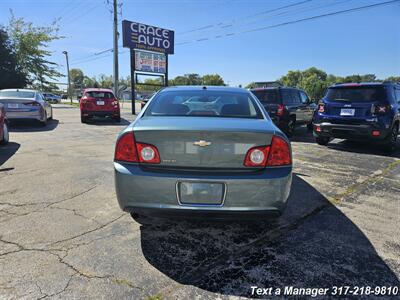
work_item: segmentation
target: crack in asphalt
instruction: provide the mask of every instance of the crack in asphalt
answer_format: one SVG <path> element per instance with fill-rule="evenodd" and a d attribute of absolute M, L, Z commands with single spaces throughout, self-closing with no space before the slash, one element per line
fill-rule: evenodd
<path fill-rule="evenodd" d="M 317 207 L 310 212 L 305 214 L 293 222 L 289 223 L 283 224 L 276 228 L 268 231 L 259 238 L 242 246 L 236 247 L 234 251 L 230 251 L 222 254 L 209 261 L 202 263 L 196 268 L 181 278 L 188 283 L 188 279 L 194 285 L 200 281 L 202 277 L 214 269 L 219 264 L 228 262 L 236 257 L 241 256 L 245 252 L 257 245 L 271 242 L 296 229 L 326 208 L 331 204 L 324 204 Z M 63 264 L 73 271 L 66 285 L 60 290 L 52 294 L 43 293 L 39 285 L 35 283 L 41 295 L 39 299 L 43 299 L 56 296 L 62 294 L 68 289 L 73 278 L 77 275 L 89 279 L 109 280 L 114 283 L 137 289 L 144 292 L 143 288 L 134 285 L 132 281 L 110 275 L 101 275 L 88 273 L 73 265 L 65 261 L 69 251 L 82 245 L 86 245 L 100 239 L 105 237 L 101 237 L 87 242 L 72 244 L 70 248 L 62 245 L 61 249 L 55 248 L 26 248 L 20 244 L 14 242 L 3 240 L 0 235 L 0 241 L 6 244 L 14 245 L 18 249 L 1 254 L 0 257 L 5 257 L 6 255 L 23 251 L 36 251 L 45 252 L 56 257 L 59 263 Z M 388 165 L 379 173 L 375 172 L 362 181 L 349 186 L 343 193 L 340 193 L 331 198 L 336 204 L 340 204 L 347 197 L 359 191 L 365 185 L 379 181 L 390 171 L 400 164 L 400 160 L 396 160 Z M 21 214 L 12 213 L 2 209 L 0 211 L 11 215 L 22 216 L 41 211 L 47 208 L 72 211 L 76 215 L 88 219 L 86 216 L 82 215 L 75 209 L 52 206 L 72 199 L 87 193 L 97 187 L 97 184 L 87 190 L 62 200 L 54 202 L 46 202 L 19 204 L 0 202 L 0 205 L 8 205 L 14 207 L 21 207 L 39 205 L 45 205 L 40 209 Z M 70 241 L 96 231 L 100 230 L 122 218 L 125 214 L 122 215 L 103 224 L 95 220 L 92 220 L 101 226 L 92 229 L 71 237 L 48 244 L 49 247 L 63 242 Z M 179 288 L 182 285 L 171 285 L 167 289 Z M 54 253 L 54 250 L 66 254 L 63 256 L 58 253 Z"/>
<path fill-rule="evenodd" d="M 102 229 L 107 226 L 115 222 L 124 216 L 125 216 L 125 213 L 124 213 L 108 222 L 103 224 L 100 226 L 93 229 L 89 230 L 77 235 L 61 240 L 49 244 L 50 246 L 53 245 L 58 244 L 63 242 L 72 240 L 85 235 L 96 231 Z"/>
<path fill-rule="evenodd" d="M 86 220 L 94 222 L 99 225 L 103 225 L 102 224 L 93 218 L 90 218 L 85 216 L 81 214 L 75 209 L 68 208 L 58 207 L 49 206 L 48 208 L 52 209 L 56 209 L 69 211 L 73 212 L 73 214 Z"/>
<path fill-rule="evenodd" d="M 47 208 L 51 208 L 52 205 L 59 204 L 66 201 L 74 199 L 80 196 L 89 192 L 97 187 L 99 185 L 95 185 L 79 193 L 64 199 L 58 201 L 52 202 L 44 202 L 30 203 L 18 204 L 6 202 L 0 202 L 0 205 L 7 205 L 15 207 L 36 206 L 40 205 L 44 205 L 42 208 L 34 210 L 24 213 L 15 213 L 15 217 L 7 219 L 7 220 L 0 221 L 0 223 L 2 223 L 22 216 L 26 216 L 33 213 L 42 211 L 46 209 Z"/>

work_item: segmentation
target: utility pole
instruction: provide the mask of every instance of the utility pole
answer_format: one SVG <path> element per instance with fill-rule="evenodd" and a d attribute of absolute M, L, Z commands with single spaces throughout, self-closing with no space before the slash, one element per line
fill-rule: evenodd
<path fill-rule="evenodd" d="M 68 84 L 67 94 L 70 98 L 71 104 L 72 104 L 71 85 L 70 80 L 70 73 L 69 66 L 68 53 L 67 51 L 63 51 L 63 55 L 64 53 L 66 57 L 67 70 Z"/>
<path fill-rule="evenodd" d="M 118 96 L 118 84 L 119 80 L 118 71 L 118 29 L 117 8 L 117 0 L 113 0 L 113 13 L 114 17 L 113 24 L 113 59 L 114 57 L 113 64 L 113 69 L 114 89 L 114 93 L 117 98 Z"/>

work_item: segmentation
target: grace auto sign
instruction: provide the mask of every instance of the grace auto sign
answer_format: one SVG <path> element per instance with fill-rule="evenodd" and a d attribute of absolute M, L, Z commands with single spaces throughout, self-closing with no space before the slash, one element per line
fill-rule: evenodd
<path fill-rule="evenodd" d="M 123 46 L 128 48 L 159 52 L 167 54 L 174 54 L 174 31 L 140 23 L 124 20 L 122 21 L 123 37 Z"/>

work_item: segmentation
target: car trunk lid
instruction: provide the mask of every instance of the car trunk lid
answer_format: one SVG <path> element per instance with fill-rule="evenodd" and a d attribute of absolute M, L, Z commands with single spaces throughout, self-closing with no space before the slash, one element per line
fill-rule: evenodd
<path fill-rule="evenodd" d="M 162 166 L 182 167 L 215 168 L 244 168 L 243 164 L 247 151 L 254 146 L 266 145 L 270 145 L 275 129 L 269 122 L 263 119 L 219 118 L 197 117 L 144 117 L 137 122 L 134 127 L 134 133 L 137 142 L 151 144 L 157 147 L 160 154 Z"/>
<path fill-rule="evenodd" d="M 338 117 L 358 119 L 363 119 L 372 117 L 374 113 L 374 107 L 381 105 L 386 105 L 386 97 L 384 89 L 382 86 L 376 86 L 353 84 L 329 88 L 326 97 L 325 110 L 326 114 L 334 117 Z"/>
<path fill-rule="evenodd" d="M 32 109 L 32 106 L 40 106 L 39 102 L 38 102 L 31 98 L 0 98 L 0 103 L 2 103 L 3 104 L 6 111 L 23 111 Z"/>

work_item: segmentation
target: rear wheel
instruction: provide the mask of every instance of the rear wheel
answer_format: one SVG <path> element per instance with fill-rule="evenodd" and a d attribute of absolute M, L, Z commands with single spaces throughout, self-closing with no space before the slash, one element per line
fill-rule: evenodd
<path fill-rule="evenodd" d="M 9 141 L 9 133 L 8 126 L 6 122 L 4 122 L 3 127 L 3 135 L 1 141 L 0 139 L 0 144 L 4 145 L 8 143 Z"/>
<path fill-rule="evenodd" d="M 388 151 L 393 151 L 396 147 L 398 134 L 399 132 L 399 125 L 397 122 L 393 127 L 390 133 L 385 140 L 384 145 L 385 149 Z"/>
<path fill-rule="evenodd" d="M 318 144 L 324 146 L 326 146 L 329 142 L 329 138 L 327 137 L 316 137 L 315 139 L 317 143 Z"/>
<path fill-rule="evenodd" d="M 81 123 L 87 123 L 87 117 L 85 117 L 81 115 Z"/>
<path fill-rule="evenodd" d="M 41 123 L 39 124 L 43 127 L 46 127 L 47 125 L 47 121 L 48 121 L 47 117 L 47 113 L 45 113 L 44 120 L 39 122 Z"/>
<path fill-rule="evenodd" d="M 295 118 L 291 117 L 288 123 L 286 133 L 288 137 L 294 136 L 293 135 L 295 128 L 296 122 Z"/>
<path fill-rule="evenodd" d="M 121 117 L 119 116 L 117 117 L 112 118 L 115 119 L 113 120 L 119 123 L 121 122 Z"/>
<path fill-rule="evenodd" d="M 307 124 L 307 128 L 310 132 L 313 128 L 313 124 L 312 123 L 309 123 Z"/>

